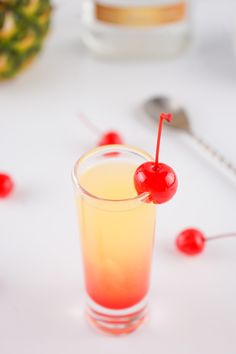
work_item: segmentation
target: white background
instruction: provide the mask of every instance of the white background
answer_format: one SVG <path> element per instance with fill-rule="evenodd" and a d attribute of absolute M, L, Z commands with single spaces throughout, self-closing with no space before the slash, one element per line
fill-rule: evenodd
<path fill-rule="evenodd" d="M 194 39 L 188 53 L 174 61 L 159 62 L 113 62 L 97 60 L 84 51 L 79 44 L 79 20 L 78 1 L 59 1 L 55 9 L 54 26 L 41 59 L 16 79 L 0 85 L 0 170 L 9 172 L 15 180 L 16 188 L 12 197 L 0 203 L 0 354 L 76 354 L 109 353 L 210 354 L 236 354 L 236 238 L 209 243 L 201 256 L 189 258 L 178 253 L 174 246 L 175 235 L 183 228 L 196 225 L 208 235 L 236 230 L 235 209 L 236 184 L 229 180 L 186 136 L 164 130 L 161 154 L 163 160 L 175 168 L 179 178 L 179 190 L 174 201 L 158 208 L 157 244 L 154 253 L 153 274 L 151 294 L 151 314 L 149 322 L 132 335 L 116 338 L 101 335 L 91 330 L 83 318 L 83 288 L 81 264 L 73 191 L 70 174 L 74 162 L 82 153 L 96 145 L 98 138 L 81 125 L 76 116 L 76 112 L 83 111 L 103 130 L 111 128 L 117 129 L 129 144 L 154 152 L 156 128 L 149 121 L 147 117 L 141 117 L 138 107 L 149 95 L 168 94 L 180 100 L 186 105 L 195 131 L 236 164 L 236 58 L 233 47 L 236 33 L 233 29 L 235 5 L 233 1 L 196 1 L 194 9 Z"/>

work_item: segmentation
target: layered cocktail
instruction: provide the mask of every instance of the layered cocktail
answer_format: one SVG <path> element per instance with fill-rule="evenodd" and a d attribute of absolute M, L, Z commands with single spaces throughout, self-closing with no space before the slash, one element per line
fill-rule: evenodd
<path fill-rule="evenodd" d="M 160 114 L 155 161 L 146 153 L 140 150 L 123 145 L 108 145 L 94 149 L 80 158 L 76 164 L 73 173 L 73 178 L 77 193 L 77 202 L 86 288 L 88 301 L 87 312 L 89 320 L 98 328 L 106 332 L 116 334 L 129 333 L 138 327 L 145 319 L 146 313 L 153 245 L 155 229 L 156 205 L 164 203 L 171 199 L 176 192 L 178 183 L 174 170 L 170 166 L 159 162 L 159 151 L 163 120 L 171 121 L 171 114 Z"/>
<path fill-rule="evenodd" d="M 155 216 L 156 210 L 154 203 L 146 203 L 147 193 L 137 195 L 133 180 L 135 171 L 140 164 L 151 159 L 149 155 L 139 150 L 122 145 L 114 145 L 95 149 L 82 157 L 77 163 L 74 170 L 73 176 L 77 192 L 77 201 L 86 288 L 88 297 L 88 315 L 91 321 L 101 329 L 114 333 L 130 332 L 138 326 L 145 318 L 147 301 L 155 226 Z"/>

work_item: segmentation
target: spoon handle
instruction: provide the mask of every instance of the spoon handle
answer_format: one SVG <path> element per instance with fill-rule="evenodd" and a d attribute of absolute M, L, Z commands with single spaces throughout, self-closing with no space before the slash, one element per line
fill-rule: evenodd
<path fill-rule="evenodd" d="M 204 148 L 204 150 L 208 152 L 213 158 L 219 162 L 220 162 L 221 166 L 225 168 L 230 174 L 230 175 L 234 177 L 234 178 L 236 182 L 236 167 L 229 161 L 220 153 L 207 143 L 201 138 L 195 135 L 192 131 L 188 131 L 189 135 L 202 147 Z"/>

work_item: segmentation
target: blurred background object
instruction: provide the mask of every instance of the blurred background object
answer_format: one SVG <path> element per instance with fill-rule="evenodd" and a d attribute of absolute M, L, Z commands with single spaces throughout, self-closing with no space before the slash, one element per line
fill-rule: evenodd
<path fill-rule="evenodd" d="M 95 53 L 103 56 L 116 57 L 130 57 L 134 58 L 141 57 L 159 57 L 164 58 L 174 56 L 184 50 L 189 40 L 190 32 L 190 5 L 189 0 L 94 0 L 83 0 L 83 5 L 82 16 L 83 22 L 82 39 L 85 45 Z"/>
<path fill-rule="evenodd" d="M 144 102 L 143 107 L 145 112 L 153 121 L 156 125 L 157 116 L 163 112 L 172 112 L 173 118 L 170 124 L 166 126 L 176 129 L 180 132 L 184 132 L 190 136 L 202 149 L 204 153 L 208 153 L 212 159 L 212 162 L 216 161 L 223 172 L 236 184 L 236 167 L 221 154 L 200 137 L 195 134 L 192 128 L 190 118 L 184 106 L 177 102 L 173 99 L 169 97 L 165 96 L 160 96 L 156 97 L 153 97 Z"/>
<path fill-rule="evenodd" d="M 50 0 L 1 0 L 0 3 L 0 79 L 6 79 L 14 76 L 23 68 L 27 66 L 41 49 L 45 37 L 49 29 L 51 10 Z"/>

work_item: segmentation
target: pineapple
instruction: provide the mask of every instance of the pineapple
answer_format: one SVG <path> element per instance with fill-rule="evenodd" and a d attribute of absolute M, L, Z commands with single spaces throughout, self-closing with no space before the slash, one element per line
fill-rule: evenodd
<path fill-rule="evenodd" d="M 44 38 L 48 31 L 50 22 L 51 9 L 50 0 L 0 0 L 0 80 L 9 78 L 14 76 L 24 67 L 29 63 L 40 50 L 43 44 Z"/>

